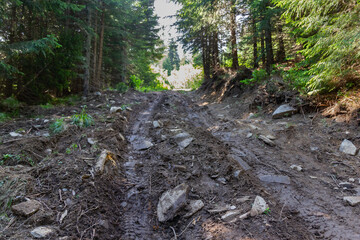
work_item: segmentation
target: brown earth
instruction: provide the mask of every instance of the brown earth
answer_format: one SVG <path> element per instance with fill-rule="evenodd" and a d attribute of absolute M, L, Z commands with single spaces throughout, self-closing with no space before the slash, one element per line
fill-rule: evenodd
<path fill-rule="evenodd" d="M 351 207 L 343 201 L 343 197 L 359 195 L 359 157 L 346 155 L 338 151 L 341 141 L 348 138 L 358 147 L 360 143 L 356 125 L 336 122 L 309 111 L 315 108 L 300 104 L 303 111 L 290 117 L 273 121 L 270 114 L 281 101 L 295 101 L 296 97 L 291 93 L 273 98 L 263 96 L 261 88 L 245 92 L 236 91 L 218 100 L 208 92 L 188 93 L 172 92 L 150 93 L 129 92 L 124 95 L 109 90 L 100 96 L 92 96 L 71 107 L 56 107 L 52 109 L 29 108 L 22 114 L 28 116 L 1 124 L 0 134 L 1 138 L 0 152 L 3 162 L 0 167 L 0 239 L 32 239 L 30 233 L 36 226 L 48 226 L 55 230 L 55 234 L 48 239 L 269 239 L 360 239 L 360 206 Z M 190 185 L 189 200 L 203 200 L 205 208 L 185 219 L 186 209 L 182 209 L 172 220 L 160 224 L 157 217 L 157 204 L 162 193 L 182 183 Z M 227 203 L 244 213 L 250 210 L 256 196 L 262 196 L 270 206 L 267 213 L 229 223 L 221 219 L 223 213 L 212 213 L 208 210 Z M 95 124 L 87 128 L 81 128 L 73 125 L 67 120 L 69 127 L 60 134 L 47 136 L 49 125 L 60 116 L 67 117 L 80 112 L 83 105 L 87 106 L 86 111 L 95 119 Z M 42 204 L 41 209 L 30 217 L 17 216 L 10 210 L 12 206 L 27 199 L 37 200 Z M 93 167 L 103 149 L 111 151 L 114 155 L 106 164 L 104 173 L 96 174 Z M 268 174 L 290 176 L 290 184 L 268 183 L 259 180 L 259 176 Z M 193 139 L 185 149 L 179 148 L 174 136 L 179 133 L 188 133 Z M 269 146 L 259 139 L 259 135 L 273 135 L 275 146 Z M 110 114 L 110 106 L 131 106 L 128 110 Z M 245 171 L 233 158 L 240 158 L 252 168 Z M 154 145 L 142 151 L 137 147 L 146 139 Z M 301 165 L 303 170 L 299 172 L 289 167 L 294 164 Z M 8 134 L 17 130 L 23 134 L 19 137 L 12 137 Z M 339 183 L 349 181 L 349 177 L 356 180 L 345 187 Z M 152 121 L 160 121 L 161 127 L 155 128 Z M 96 144 L 89 144 L 88 138 L 95 140 Z M 31 114 L 41 116 L 30 118 Z M 243 200 L 247 195 L 249 200 Z"/>

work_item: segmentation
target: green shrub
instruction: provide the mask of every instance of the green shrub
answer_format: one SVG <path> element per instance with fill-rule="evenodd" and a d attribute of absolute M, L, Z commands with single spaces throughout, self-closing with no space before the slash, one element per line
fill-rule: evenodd
<path fill-rule="evenodd" d="M 63 132 L 65 130 L 66 126 L 64 119 L 65 118 L 62 118 L 55 120 L 55 122 L 50 125 L 50 130 L 53 134 L 57 134 Z"/>
<path fill-rule="evenodd" d="M 121 93 L 125 93 L 127 92 L 129 88 L 127 84 L 123 82 L 121 82 L 117 84 L 116 87 L 117 91 L 119 91 Z"/>
<path fill-rule="evenodd" d="M 265 69 L 261 69 L 257 70 L 254 70 L 252 73 L 252 77 L 253 78 L 249 79 L 240 80 L 240 83 L 242 83 L 246 85 L 252 84 L 254 83 L 261 82 L 267 79 L 269 76 Z"/>
<path fill-rule="evenodd" d="M 81 127 L 87 127 L 92 125 L 93 123 L 94 122 L 92 117 L 86 113 L 86 106 L 84 106 L 80 114 L 76 114 L 71 117 L 72 121 L 73 124 L 78 126 Z"/>
<path fill-rule="evenodd" d="M 199 88 L 202 84 L 204 79 L 203 73 L 201 73 L 197 75 L 193 78 L 189 80 L 185 83 L 185 88 L 191 88 L 189 89 L 195 90 Z"/>
<path fill-rule="evenodd" d="M 39 106 L 43 109 L 50 109 L 54 107 L 55 106 L 50 103 L 45 103 L 47 104 L 43 104 Z"/>
<path fill-rule="evenodd" d="M 304 94 L 308 92 L 308 90 L 309 90 L 307 86 L 311 77 L 310 72 L 307 70 L 303 70 L 295 68 L 291 68 L 291 69 L 282 72 L 281 75 L 282 76 L 284 81 L 294 90 L 296 90 Z"/>
<path fill-rule="evenodd" d="M 19 114 L 19 110 L 22 105 L 22 103 L 18 101 L 18 100 L 13 97 L 9 97 L 1 101 L 1 105 L 8 111 L 11 112 L 10 116 L 18 116 Z"/>
<path fill-rule="evenodd" d="M 10 117 L 8 114 L 4 113 L 1 113 L 0 111 L 0 123 L 3 122 L 7 121 L 11 118 Z"/>
<path fill-rule="evenodd" d="M 135 89 L 137 90 L 141 89 L 140 88 L 144 83 L 145 82 L 136 76 L 135 75 L 131 75 L 130 78 L 130 86 Z"/>

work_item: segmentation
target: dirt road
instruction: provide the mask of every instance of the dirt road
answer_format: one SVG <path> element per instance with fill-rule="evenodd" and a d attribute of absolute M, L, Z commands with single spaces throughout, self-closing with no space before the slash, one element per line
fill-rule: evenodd
<path fill-rule="evenodd" d="M 272 120 L 268 117 L 248 118 L 236 114 L 238 107 L 235 100 L 221 103 L 207 103 L 194 93 L 167 92 L 142 94 L 134 93 L 119 97 L 116 93 L 109 92 L 98 98 L 91 98 L 81 104 L 87 104 L 89 113 L 93 115 L 98 123 L 91 129 L 74 129 L 42 141 L 43 149 L 32 149 L 37 156 L 45 149 L 52 148 L 53 154 L 47 162 L 39 161 L 35 167 L 19 171 L 12 166 L 3 166 L 2 176 L 8 173 L 28 176 L 34 189 L 19 190 L 18 194 L 42 203 L 43 215 L 21 218 L 14 216 L 13 222 L 2 220 L 3 239 L 18 239 L 22 237 L 30 238 L 29 232 L 36 226 L 46 225 L 55 230 L 53 239 L 124 239 L 360 239 L 359 208 L 346 205 L 342 196 L 357 195 L 359 170 L 356 158 L 337 153 L 337 140 L 343 137 L 342 133 L 347 127 L 343 125 L 333 126 L 325 131 L 303 115 L 281 120 Z M 158 206 L 161 195 L 181 184 L 189 186 L 185 207 L 181 208 L 168 220 L 160 222 L 158 218 Z M 90 173 L 98 154 L 103 149 L 108 149 L 116 155 L 117 168 L 108 165 L 108 171 L 101 176 L 95 176 Z M 239 216 L 250 211 L 256 196 L 261 196 L 268 205 L 267 213 L 245 218 Z M 21 142 L 25 150 L 31 136 L 24 136 L 25 140 L 5 143 L 0 150 L 2 154 L 17 150 Z M 129 104 L 132 108 L 108 116 L 109 102 L 113 105 Z M 16 128 L 31 126 L 28 120 L 22 120 L 5 126 L 3 135 Z M 201 200 L 204 206 L 191 215 L 187 203 Z M 60 153 L 73 142 L 78 142 L 82 148 L 66 155 Z M 269 146 L 261 140 L 260 135 L 269 136 L 274 144 Z M 346 187 L 340 185 L 350 177 L 357 180 Z M 96 148 L 87 143 L 89 136 L 97 141 Z M 44 214 L 51 212 L 50 216 L 43 221 L 38 221 Z M 301 166 L 301 171 L 290 168 L 291 164 Z M 69 114 L 70 109 L 63 109 L 63 113 Z M 233 213 L 233 218 L 224 216 Z M 66 210 L 66 216 L 59 220 Z M 118 133 L 126 137 L 125 141 Z"/>

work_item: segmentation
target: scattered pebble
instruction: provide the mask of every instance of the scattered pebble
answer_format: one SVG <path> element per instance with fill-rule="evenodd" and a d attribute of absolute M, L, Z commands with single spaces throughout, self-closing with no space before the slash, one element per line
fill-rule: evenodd
<path fill-rule="evenodd" d="M 49 228 L 47 227 L 42 226 L 38 227 L 31 231 L 30 234 L 35 238 L 39 239 L 44 238 L 48 238 L 55 232 L 54 229 Z"/>
<path fill-rule="evenodd" d="M 291 165 L 290 168 L 295 170 L 299 172 L 303 171 L 302 170 L 302 167 L 298 165 Z"/>

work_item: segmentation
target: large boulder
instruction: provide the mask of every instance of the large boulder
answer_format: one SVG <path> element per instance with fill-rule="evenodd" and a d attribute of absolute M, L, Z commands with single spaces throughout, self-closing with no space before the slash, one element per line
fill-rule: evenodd
<path fill-rule="evenodd" d="M 189 190 L 189 186 L 187 184 L 183 183 L 174 188 L 163 193 L 159 200 L 157 207 L 157 213 L 158 219 L 160 222 L 164 222 L 170 220 L 176 216 L 177 212 L 187 204 L 188 194 Z"/>

